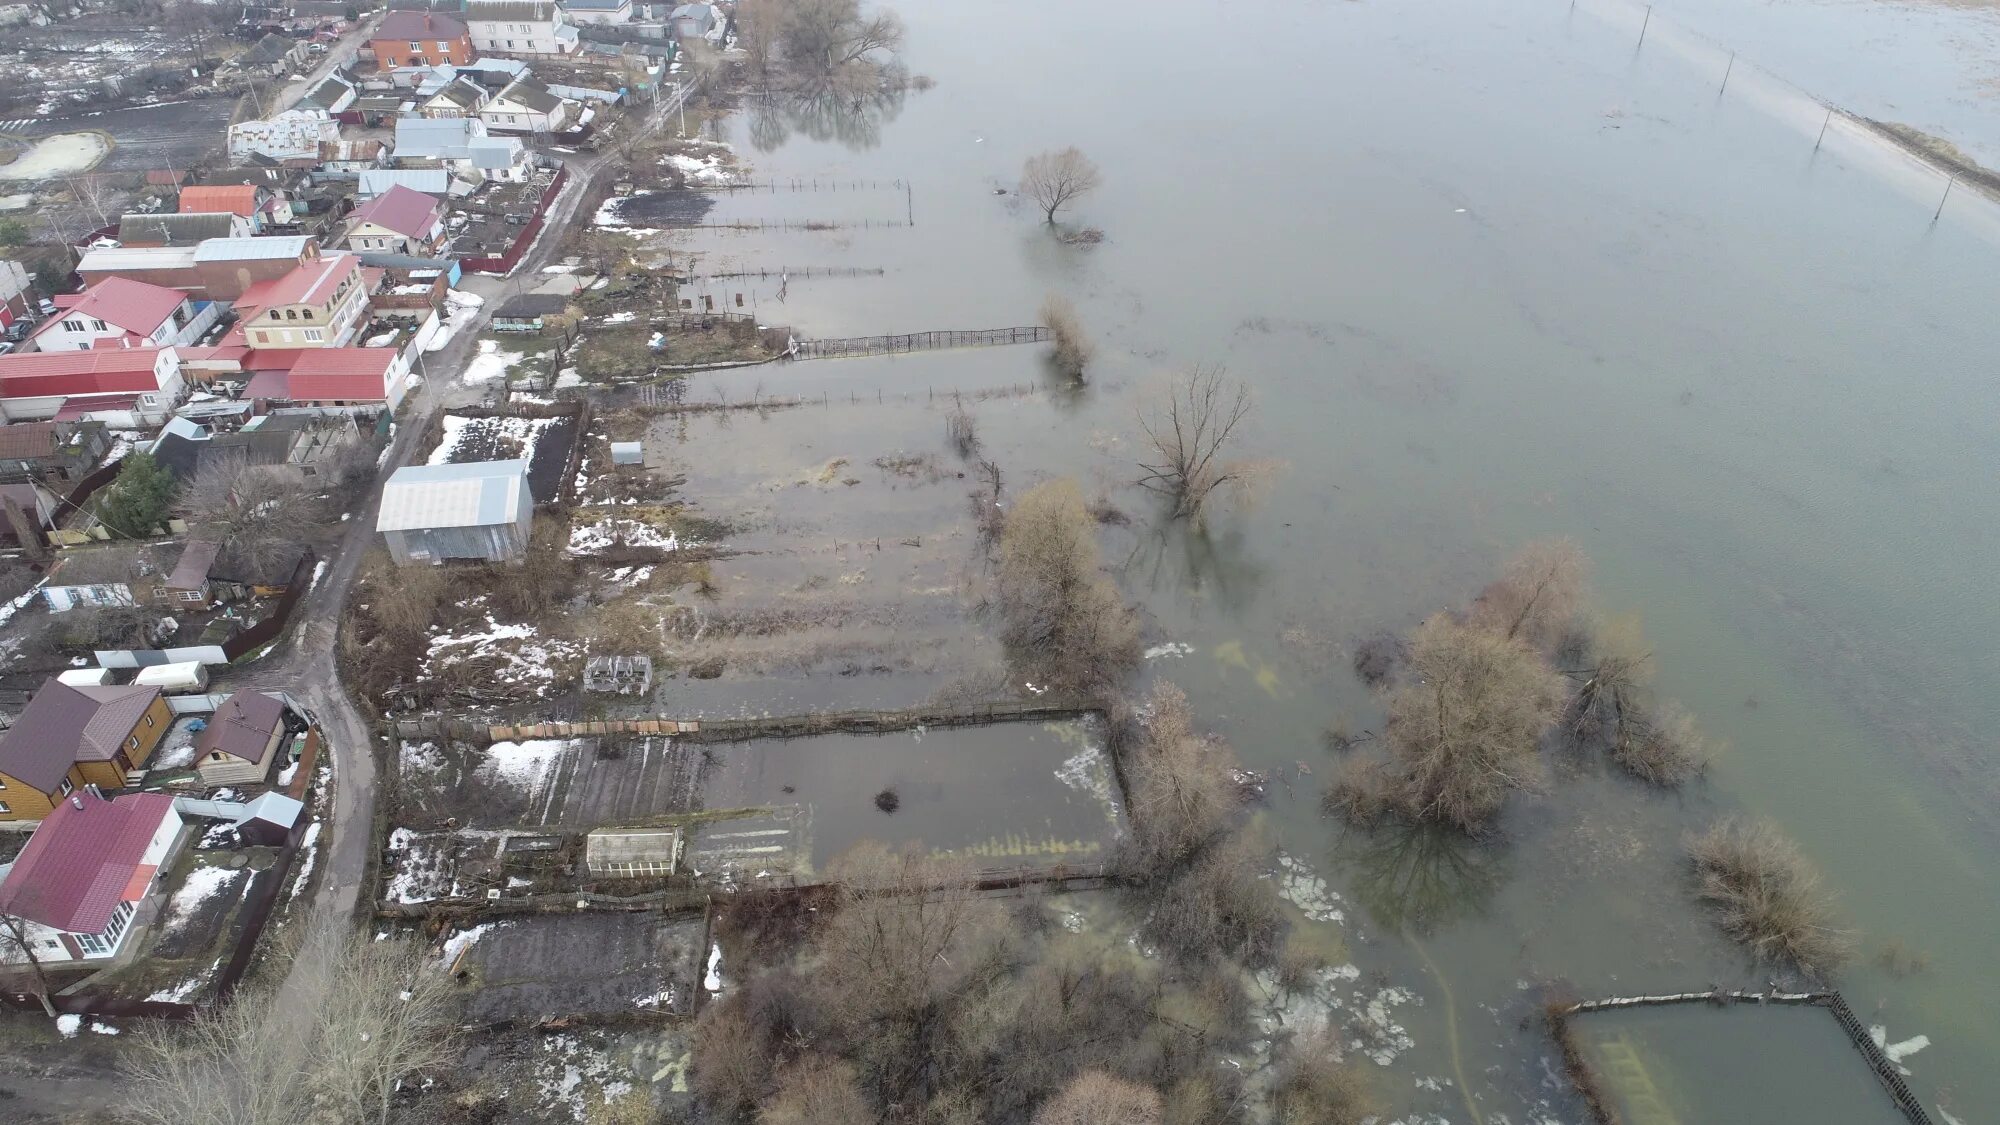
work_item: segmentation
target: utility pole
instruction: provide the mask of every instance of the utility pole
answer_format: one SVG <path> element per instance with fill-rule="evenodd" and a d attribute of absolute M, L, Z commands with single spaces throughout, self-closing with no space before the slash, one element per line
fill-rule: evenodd
<path fill-rule="evenodd" d="M 1941 216 L 1942 210 L 1958 178 L 1958 173 L 1953 173 L 1948 181 L 1933 218 L 1931 225 L 1935 225 Z"/>

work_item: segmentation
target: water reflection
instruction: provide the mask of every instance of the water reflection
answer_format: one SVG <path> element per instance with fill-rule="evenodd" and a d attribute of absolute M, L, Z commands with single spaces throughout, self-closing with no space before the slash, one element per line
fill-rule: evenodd
<path fill-rule="evenodd" d="M 900 115 L 907 92 L 901 86 L 893 84 L 857 94 L 839 90 L 768 93 L 751 101 L 748 117 L 748 133 L 752 146 L 760 152 L 773 152 L 796 134 L 816 142 L 836 142 L 855 152 L 875 148 L 881 143 L 883 126 Z"/>
<path fill-rule="evenodd" d="M 1507 875 L 1504 853 L 1467 838 L 1463 833 L 1435 825 L 1391 824 L 1372 829 L 1349 828 L 1336 839 L 1331 859 L 1348 873 L 1350 893 L 1380 926 L 1402 933 L 1425 935 L 1444 925 L 1483 914 Z"/>
<path fill-rule="evenodd" d="M 1253 556 L 1241 520 L 1230 518 L 1211 520 L 1205 526 L 1169 518 L 1162 509 L 1138 535 L 1124 568 L 1128 577 L 1151 591 L 1186 591 L 1234 615 L 1249 607 L 1268 578 L 1269 564 Z"/>

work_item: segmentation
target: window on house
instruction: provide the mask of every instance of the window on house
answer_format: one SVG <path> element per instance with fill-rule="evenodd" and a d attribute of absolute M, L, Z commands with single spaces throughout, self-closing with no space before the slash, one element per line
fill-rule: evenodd
<path fill-rule="evenodd" d="M 4 779 L 0 779 L 0 791 L 4 791 L 7 787 L 6 783 Z"/>
<path fill-rule="evenodd" d="M 505 44 L 507 49 L 514 49 L 516 45 L 514 40 L 508 39 Z"/>
<path fill-rule="evenodd" d="M 323 332 L 318 329 L 307 329 L 304 334 L 307 341 L 316 343 L 323 341 L 324 337 Z"/>
<path fill-rule="evenodd" d="M 156 723 L 156 719 L 150 714 L 144 715 L 144 722 L 147 727 L 153 727 Z"/>
<path fill-rule="evenodd" d="M 129 902 L 123 902 L 115 909 L 112 917 L 104 933 L 104 937 L 108 943 L 115 945 L 127 928 L 133 914 L 133 910 Z"/>
<path fill-rule="evenodd" d="M 5 814 L 10 812 L 11 810 L 7 803 L 3 801 L 0 801 L 0 814 Z"/>
<path fill-rule="evenodd" d="M 446 41 L 439 41 L 437 44 L 437 50 L 442 53 L 449 52 L 450 46 Z"/>
<path fill-rule="evenodd" d="M 396 58 L 391 56 L 384 59 L 384 65 L 392 68 L 398 65 Z"/>
<path fill-rule="evenodd" d="M 59 796 L 67 796 L 73 791 L 74 787 L 73 783 L 66 777 L 60 781 L 59 788 Z"/>
<path fill-rule="evenodd" d="M 136 734 L 128 738 L 128 748 L 136 750 L 138 748 L 140 741 Z"/>
<path fill-rule="evenodd" d="M 104 331 L 107 327 L 107 323 L 99 319 L 93 318 L 90 322 L 92 329 L 96 331 Z"/>
<path fill-rule="evenodd" d="M 272 309 L 269 313 L 269 319 L 274 320 L 279 320 L 281 317 L 280 310 Z"/>
<path fill-rule="evenodd" d="M 65 330 L 73 332 L 80 332 L 84 330 L 84 325 L 82 319 L 70 319 L 62 321 L 62 326 Z"/>
<path fill-rule="evenodd" d="M 285 312 L 285 319 L 290 320 L 294 320 L 298 319 L 298 311 L 295 309 L 287 309 Z"/>
<path fill-rule="evenodd" d="M 108 947 L 98 936 L 89 934 L 77 934 L 76 937 L 79 945 L 86 954 L 100 954 L 108 951 Z"/>
<path fill-rule="evenodd" d="M 203 600 L 203 595 L 201 591 L 195 590 L 181 591 L 178 595 L 181 601 L 192 602 L 199 602 Z M 153 721 L 149 716 L 146 723 L 151 726 Z"/>
<path fill-rule="evenodd" d="M 420 42 L 412 41 L 409 45 L 411 50 L 414 52 L 421 52 L 422 46 Z"/>
<path fill-rule="evenodd" d="M 314 319 L 314 312 L 310 309 L 306 309 L 302 311 L 302 318 L 308 321 Z"/>

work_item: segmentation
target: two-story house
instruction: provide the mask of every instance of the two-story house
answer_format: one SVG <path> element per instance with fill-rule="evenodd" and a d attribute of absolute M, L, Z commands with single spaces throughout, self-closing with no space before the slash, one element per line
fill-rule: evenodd
<path fill-rule="evenodd" d="M 443 203 L 439 199 L 397 183 L 354 210 L 350 215 L 346 238 L 348 248 L 357 252 L 392 253 L 424 257 L 436 251 L 446 237 Z"/>
<path fill-rule="evenodd" d="M 379 68 L 385 71 L 399 66 L 460 65 L 470 62 L 476 56 L 473 41 L 466 23 L 452 15 L 436 12 L 412 11 L 391 11 L 383 19 L 373 34 L 370 43 Z"/>
<path fill-rule="evenodd" d="M 527 56 L 558 56 L 571 54 L 579 48 L 580 40 L 576 28 L 563 8 L 553 0 L 468 0 L 464 15 L 477 51 L 506 55 Z"/>
<path fill-rule="evenodd" d="M 50 679 L 40 687 L 5 735 L 0 737 L 0 820 L 36 820 L 48 815 L 59 801 L 87 785 L 123 789 L 129 774 L 144 764 L 174 719 L 159 688 L 134 685 L 77 686 Z"/>
<path fill-rule="evenodd" d="M 116 276 L 97 283 L 81 293 L 55 297 L 57 311 L 30 338 L 35 350 L 46 352 L 76 351 L 112 347 L 166 347 L 193 344 L 215 324 L 222 306 L 210 301 L 194 301 L 183 291 Z"/>
<path fill-rule="evenodd" d="M 256 349 L 282 349 L 340 347 L 349 344 L 366 321 L 368 304 L 358 256 L 342 252 L 302 263 L 280 279 L 253 284 L 237 301 L 242 342 Z"/>

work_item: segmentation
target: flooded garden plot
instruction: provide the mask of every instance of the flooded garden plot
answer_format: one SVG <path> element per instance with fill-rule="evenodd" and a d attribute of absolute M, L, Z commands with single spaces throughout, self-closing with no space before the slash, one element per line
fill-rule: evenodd
<path fill-rule="evenodd" d="M 1683 1005 L 1596 1012 L 1571 1018 L 1571 1032 L 1596 1074 L 1616 1119 L 1638 1125 L 1673 1122 L 1796 1121 L 1827 1125 L 1893 1125 L 1906 1120 L 1830 1014 L 1820 1007 L 1744 1003 L 1725 1006 Z"/>
<path fill-rule="evenodd" d="M 700 911 L 671 916 L 649 912 L 597 913 L 520 917 L 481 923 L 447 938 L 446 954 L 467 991 L 464 1012 L 468 1023 L 523 1025 L 564 1018 L 613 1021 L 641 1014 L 691 1015 L 702 972 L 704 925 Z"/>

